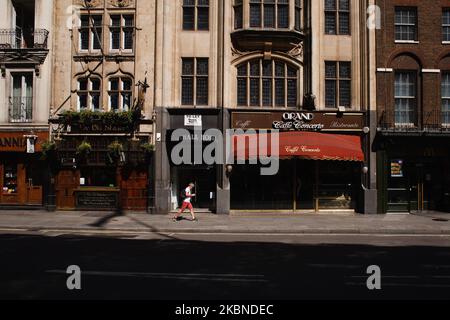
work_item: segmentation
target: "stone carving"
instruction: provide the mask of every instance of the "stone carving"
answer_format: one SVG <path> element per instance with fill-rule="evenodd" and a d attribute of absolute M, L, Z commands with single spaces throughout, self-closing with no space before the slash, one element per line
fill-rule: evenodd
<path fill-rule="evenodd" d="M 120 8 L 129 7 L 132 5 L 133 1 L 134 0 L 109 0 L 109 2 L 111 6 Z"/>
<path fill-rule="evenodd" d="M 287 53 L 291 56 L 295 58 L 303 58 L 304 50 L 303 43 L 299 43 L 301 44 L 295 44 L 293 49 L 292 49 Z"/>
<path fill-rule="evenodd" d="M 81 7 L 86 8 L 100 7 L 103 1 L 104 0 L 78 0 L 77 2 Z"/>

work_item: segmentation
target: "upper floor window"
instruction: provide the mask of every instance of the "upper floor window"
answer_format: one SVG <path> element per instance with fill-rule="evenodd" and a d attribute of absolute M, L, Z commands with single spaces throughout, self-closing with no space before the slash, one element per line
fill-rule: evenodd
<path fill-rule="evenodd" d="M 301 0 L 295 0 L 295 29 L 299 31 L 300 29 L 301 31 L 302 24 L 301 26 L 302 21 L 301 17 L 302 9 L 302 5 Z"/>
<path fill-rule="evenodd" d="M 209 0 L 183 0 L 183 30 L 209 30 Z"/>
<path fill-rule="evenodd" d="M 208 58 L 182 58 L 182 105 L 190 105 L 188 106 L 197 105 L 204 106 L 208 105 L 208 94 L 209 88 L 208 84 L 209 64 Z"/>
<path fill-rule="evenodd" d="M 412 126 L 416 123 L 416 119 L 417 93 L 417 72 L 401 71 L 395 73 L 395 97 L 394 95 L 395 103 L 395 124 L 400 125 L 408 125 Z"/>
<path fill-rule="evenodd" d="M 289 0 L 250 0 L 250 28 L 289 28 Z"/>
<path fill-rule="evenodd" d="M 100 78 L 94 77 L 87 78 L 82 78 L 78 79 L 78 86 L 77 90 L 78 102 L 78 108 L 80 111 L 85 110 L 99 111 L 101 107 L 100 99 L 101 95 L 101 82 Z"/>
<path fill-rule="evenodd" d="M 417 9 L 408 7 L 395 7 L 395 40 L 400 41 L 417 41 Z"/>
<path fill-rule="evenodd" d="M 114 50 L 133 50 L 134 38 L 133 40 L 134 30 L 134 15 L 111 15 L 110 33 L 111 49 Z"/>
<path fill-rule="evenodd" d="M 329 35 L 350 35 L 350 0 L 325 0 L 325 33 Z"/>
<path fill-rule="evenodd" d="M 10 118 L 10 122 L 31 122 L 33 118 L 33 73 L 11 73 L 12 83 L 12 90 L 10 98 L 10 104 L 9 108 Z"/>
<path fill-rule="evenodd" d="M 110 111 L 128 111 L 131 109 L 132 97 L 132 79 L 128 77 L 118 77 L 110 79 L 109 84 L 108 92 L 109 98 L 109 107 Z"/>
<path fill-rule="evenodd" d="M 443 33 L 443 41 L 450 42 L 450 8 L 445 8 L 443 11 L 442 23 Z"/>
<path fill-rule="evenodd" d="M 237 29 L 242 29 L 243 27 L 243 0 L 235 0 L 234 5 L 234 28 Z"/>
<path fill-rule="evenodd" d="M 80 41 L 79 46 L 80 50 L 87 51 L 101 50 L 102 38 L 102 25 L 103 19 L 101 15 L 81 15 L 80 20 L 81 18 L 81 23 L 79 31 L 80 38 L 79 41 Z"/>
<path fill-rule="evenodd" d="M 237 106 L 264 107 L 296 107 L 298 104 L 298 69 L 284 62 L 275 60 L 268 61 L 262 59 L 258 59 L 243 63 L 237 67 Z"/>
<path fill-rule="evenodd" d="M 325 64 L 325 102 L 326 108 L 351 107 L 351 62 L 343 62 L 327 61 Z"/>
<path fill-rule="evenodd" d="M 444 72 L 442 75 L 441 91 L 442 103 L 442 123 L 446 125 L 450 125 L 450 72 Z"/>

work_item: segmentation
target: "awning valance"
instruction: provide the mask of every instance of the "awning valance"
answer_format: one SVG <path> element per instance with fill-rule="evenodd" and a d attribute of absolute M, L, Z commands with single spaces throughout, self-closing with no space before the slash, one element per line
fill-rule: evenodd
<path fill-rule="evenodd" d="M 305 159 L 317 160 L 356 161 L 361 163 L 365 159 L 360 136 L 353 135 L 326 134 L 314 132 L 279 132 L 279 158 L 288 158 L 297 157 Z M 245 134 L 233 136 L 233 153 L 236 159 L 245 160 L 256 158 L 262 155 L 272 156 L 275 153 L 271 151 L 271 138 L 270 133 L 260 134 Z"/>

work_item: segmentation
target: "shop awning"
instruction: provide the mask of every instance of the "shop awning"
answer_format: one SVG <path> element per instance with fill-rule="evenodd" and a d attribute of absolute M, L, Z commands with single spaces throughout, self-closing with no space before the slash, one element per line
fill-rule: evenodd
<path fill-rule="evenodd" d="M 365 160 L 360 136 L 353 135 L 326 134 L 314 132 L 279 132 L 279 154 L 280 158 L 288 158 L 297 157 L 305 159 L 316 160 L 353 161 L 361 162 Z M 236 159 L 243 160 L 253 159 L 265 155 L 269 156 L 273 155 L 270 134 L 245 134 L 233 136 L 233 153 Z"/>

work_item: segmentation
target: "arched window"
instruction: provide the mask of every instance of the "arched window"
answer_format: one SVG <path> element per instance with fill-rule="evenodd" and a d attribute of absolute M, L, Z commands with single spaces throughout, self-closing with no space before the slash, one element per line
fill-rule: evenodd
<path fill-rule="evenodd" d="M 257 59 L 243 63 L 237 67 L 237 106 L 263 107 L 296 107 L 298 104 L 298 69 L 282 61 Z"/>
<path fill-rule="evenodd" d="M 133 82 L 130 77 L 114 77 L 109 80 L 108 92 L 109 100 L 109 111 L 127 111 L 131 109 L 132 99 L 132 94 Z"/>
<path fill-rule="evenodd" d="M 80 111 L 85 110 L 89 110 L 96 111 L 100 110 L 101 106 L 101 82 L 100 78 L 94 77 L 84 77 L 78 79 L 78 86 L 77 90 L 78 100 L 78 108 Z"/>

